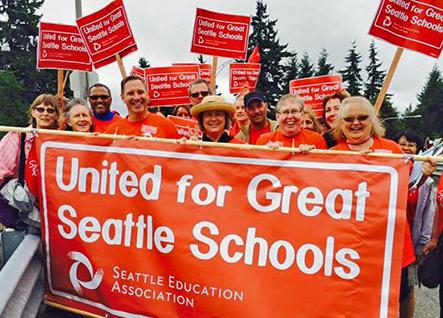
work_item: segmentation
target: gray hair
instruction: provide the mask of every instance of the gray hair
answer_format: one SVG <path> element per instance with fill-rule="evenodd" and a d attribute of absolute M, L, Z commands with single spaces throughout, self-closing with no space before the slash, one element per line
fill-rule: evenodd
<path fill-rule="evenodd" d="M 304 107 L 304 102 L 302 98 L 298 95 L 294 94 L 286 94 L 281 97 L 277 103 L 275 110 L 277 112 L 281 110 L 282 104 L 288 101 L 292 101 L 301 106 L 300 111 L 303 111 Z"/>

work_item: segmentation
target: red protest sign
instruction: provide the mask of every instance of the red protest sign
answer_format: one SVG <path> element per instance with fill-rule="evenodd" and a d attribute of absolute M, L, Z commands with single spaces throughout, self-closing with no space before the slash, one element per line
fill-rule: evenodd
<path fill-rule="evenodd" d="M 127 17 L 125 9 L 122 0 L 116 0 L 111 2 L 108 6 L 92 14 L 79 18 L 76 22 L 81 35 L 87 48 L 95 68 L 102 67 L 115 61 L 115 54 L 119 54 L 121 58 L 138 49 L 137 48 Z"/>
<path fill-rule="evenodd" d="M 203 79 L 209 83 L 210 83 L 210 79 L 212 66 L 210 64 L 192 63 L 174 63 L 171 65 L 176 66 L 197 65 L 199 69 L 199 78 Z"/>
<path fill-rule="evenodd" d="M 289 86 L 291 94 L 296 94 L 302 97 L 306 105 L 308 105 L 316 112 L 317 116 L 321 117 L 323 112 L 322 101 L 326 96 L 342 90 L 342 77 L 339 75 L 327 75 L 321 76 L 308 78 L 296 79 L 290 81 Z"/>
<path fill-rule="evenodd" d="M 161 67 L 149 68 L 145 70 L 147 88 L 149 92 L 150 106 L 169 106 L 185 104 L 190 104 L 190 99 L 188 90 L 190 83 L 199 78 L 199 67 L 195 65 L 193 66 L 181 66 Z"/>
<path fill-rule="evenodd" d="M 37 69 L 57 69 L 76 70 L 89 72 L 92 71 L 92 63 L 88 54 L 85 46 L 76 26 L 57 24 L 52 23 L 40 22 L 39 29 L 39 37 L 37 53 Z"/>
<path fill-rule="evenodd" d="M 197 8 L 191 50 L 191 52 L 215 56 L 240 59 L 246 59 L 248 41 L 249 33 L 250 17 L 219 13 Z"/>
<path fill-rule="evenodd" d="M 418 1 L 414 0 L 404 0 L 398 1 L 388 0 L 382 0 L 371 27 L 369 33 L 374 36 L 380 38 L 400 47 L 412 50 L 437 58 L 439 57 L 443 46 L 443 2 L 439 0 Z"/>
<path fill-rule="evenodd" d="M 177 129 L 178 134 L 182 137 L 184 137 L 188 138 L 195 134 L 197 134 L 201 139 L 202 133 L 199 128 L 198 122 L 196 120 L 180 117 L 169 115 L 168 118 L 169 119 L 173 122 Z"/>
<path fill-rule="evenodd" d="M 260 74 L 261 64 L 255 63 L 231 63 L 230 66 L 230 93 L 232 94 L 239 93 L 247 86 L 250 90 L 254 90 L 256 86 Z"/>
<path fill-rule="evenodd" d="M 42 134 L 36 140 L 41 190 L 42 236 L 44 240 L 47 300 L 106 317 L 294 317 L 295 312 L 301 317 L 345 317 L 354 312 L 363 317 L 397 317 L 403 240 L 406 218 L 408 165 L 397 159 L 356 156 L 312 154 L 305 156 L 289 153 L 200 147 L 133 140 L 102 140 L 95 138 L 56 137 Z M 319 289 L 328 291 L 319 297 Z"/>
<path fill-rule="evenodd" d="M 133 66 L 131 70 L 130 75 L 136 75 L 144 79 L 145 79 L 145 71 L 144 69 L 139 67 Z"/>

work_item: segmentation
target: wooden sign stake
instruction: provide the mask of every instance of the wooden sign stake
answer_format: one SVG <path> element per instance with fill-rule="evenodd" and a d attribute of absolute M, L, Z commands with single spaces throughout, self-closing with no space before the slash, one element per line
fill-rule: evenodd
<path fill-rule="evenodd" d="M 218 57 L 214 56 L 213 55 L 212 64 L 211 75 L 210 80 L 210 84 L 213 96 L 214 95 L 216 94 L 216 76 L 218 60 Z"/>
<path fill-rule="evenodd" d="M 122 77 L 124 80 L 127 76 L 127 73 L 121 58 L 119 54 L 117 54 L 119 53 L 115 54 L 115 57 L 118 63 L 119 69 Z"/>
<path fill-rule="evenodd" d="M 380 91 L 376 101 L 375 104 L 375 108 L 376 114 L 378 114 L 382 105 L 383 102 L 386 94 L 398 65 L 401 57 L 404 50 L 403 48 L 397 48 L 396 52 L 393 59 L 390 67 L 387 74 L 383 85 Z"/>

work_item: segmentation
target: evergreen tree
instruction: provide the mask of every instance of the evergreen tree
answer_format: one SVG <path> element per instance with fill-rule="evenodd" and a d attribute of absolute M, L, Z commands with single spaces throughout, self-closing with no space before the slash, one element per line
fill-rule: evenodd
<path fill-rule="evenodd" d="M 367 81 L 365 84 L 365 97 L 374 102 L 378 95 L 380 90 L 383 85 L 386 73 L 386 71 L 380 69 L 382 65 L 377 55 L 378 53 L 377 48 L 376 50 L 374 41 L 371 41 L 369 49 L 369 63 L 365 68 L 368 76 Z"/>
<path fill-rule="evenodd" d="M 281 44 L 277 34 L 276 26 L 277 20 L 271 20 L 267 11 L 267 6 L 263 1 L 258 0 L 256 4 L 256 12 L 251 21 L 252 33 L 249 38 L 248 57 L 256 45 L 259 45 L 261 60 L 261 71 L 257 86 L 257 90 L 261 90 L 265 94 L 272 109 L 282 94 L 287 93 L 284 89 L 288 86 L 283 75 L 285 72 L 285 67 L 284 65 L 285 59 L 291 57 L 291 53 L 287 49 L 287 44 Z"/>
<path fill-rule="evenodd" d="M 315 76 L 327 75 L 331 74 L 334 68 L 335 67 L 331 64 L 327 62 L 328 56 L 329 56 L 326 49 L 324 48 L 323 48 L 320 53 L 320 54 L 317 65 L 317 69 L 315 73 Z"/>
<path fill-rule="evenodd" d="M 415 127 L 414 131 L 420 134 L 423 138 L 427 136 L 436 137 L 441 137 L 443 134 L 443 108 L 441 105 L 443 98 L 443 81 L 441 72 L 435 64 L 428 77 L 427 81 L 418 96 L 418 100 L 419 102 L 416 108 L 412 113 L 414 115 L 422 115 L 421 120 L 409 119 L 407 121 L 410 126 L 410 121 L 415 121 L 417 126 Z"/>
<path fill-rule="evenodd" d="M 36 70 L 36 57 L 38 30 L 38 24 L 41 16 L 36 13 L 40 8 L 45 0 L 9 0 L 0 2 L 0 43 L 0 69 L 12 72 L 20 84 L 25 88 L 24 97 L 24 101 L 27 105 L 32 102 L 36 96 L 42 93 L 56 93 L 57 87 L 57 72 L 53 70 Z"/>
<path fill-rule="evenodd" d="M 139 67 L 142 68 L 147 68 L 151 67 L 151 66 L 148 60 L 144 57 L 140 57 L 138 61 Z"/>
<path fill-rule="evenodd" d="M 284 84 L 283 88 L 285 93 L 289 93 L 289 82 L 294 79 L 297 79 L 299 76 L 299 64 L 298 60 L 297 53 L 293 52 L 292 55 L 284 65 L 285 67 L 285 73 L 284 78 L 285 76 Z"/>
<path fill-rule="evenodd" d="M 304 52 L 304 53 L 300 61 L 299 70 L 299 78 L 308 78 L 313 76 L 314 74 L 314 68 L 312 63 L 307 52 Z"/>
<path fill-rule="evenodd" d="M 364 86 L 364 96 L 370 100 L 374 104 L 384 83 L 386 71 L 381 68 L 383 64 L 379 61 L 378 54 L 374 41 L 371 41 L 369 49 L 369 62 L 365 69 L 367 73 L 367 80 Z M 383 123 L 386 129 L 386 138 L 393 138 L 403 127 L 401 120 L 400 120 L 398 111 L 394 108 L 391 99 L 392 95 L 387 93 L 381 107 L 379 116 L 382 120 L 385 119 Z"/>
<path fill-rule="evenodd" d="M 11 71 L 0 71 L 0 125 L 19 126 L 25 126 L 27 122 L 27 110 L 29 106 L 24 100 L 25 92 L 24 88 Z"/>
<path fill-rule="evenodd" d="M 362 60 L 362 55 L 357 52 L 357 46 L 356 41 L 352 41 L 352 47 L 349 49 L 348 54 L 345 58 L 347 65 L 345 69 L 338 72 L 342 75 L 343 80 L 347 85 L 347 89 L 349 93 L 353 96 L 361 95 L 362 81 L 360 64 Z"/>

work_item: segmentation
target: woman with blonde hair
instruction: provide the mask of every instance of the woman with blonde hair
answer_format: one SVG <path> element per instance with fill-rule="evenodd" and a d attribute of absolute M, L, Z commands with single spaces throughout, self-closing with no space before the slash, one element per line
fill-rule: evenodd
<path fill-rule="evenodd" d="M 303 112 L 302 123 L 302 128 L 308 129 L 318 133 L 321 134 L 322 130 L 322 129 L 321 125 L 317 119 L 315 113 L 310 107 L 305 105 Z"/>

